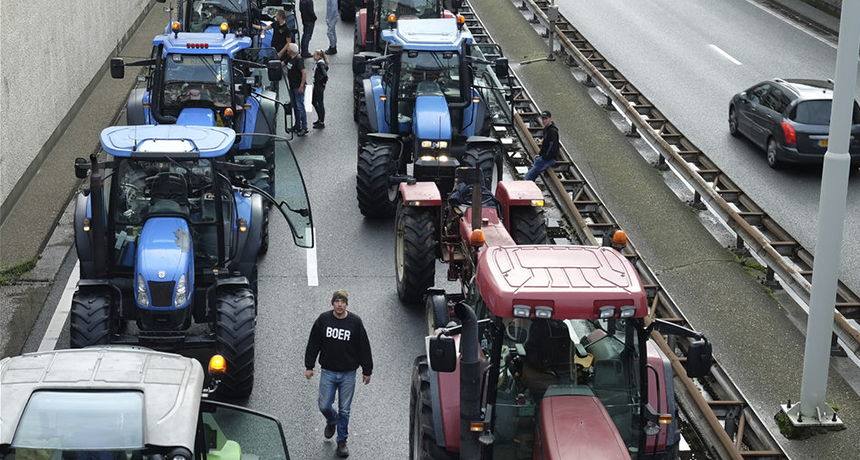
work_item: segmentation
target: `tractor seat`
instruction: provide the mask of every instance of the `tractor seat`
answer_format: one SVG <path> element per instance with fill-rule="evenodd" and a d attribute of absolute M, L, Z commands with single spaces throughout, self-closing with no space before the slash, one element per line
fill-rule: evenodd
<path fill-rule="evenodd" d="M 180 174 L 171 172 L 161 172 L 156 175 L 151 185 L 149 214 L 181 214 L 186 216 L 189 214 L 188 203 L 188 189 L 185 177 Z"/>
<path fill-rule="evenodd" d="M 418 83 L 416 91 L 416 97 L 423 96 L 445 96 L 439 83 L 435 81 L 422 81 Z"/>

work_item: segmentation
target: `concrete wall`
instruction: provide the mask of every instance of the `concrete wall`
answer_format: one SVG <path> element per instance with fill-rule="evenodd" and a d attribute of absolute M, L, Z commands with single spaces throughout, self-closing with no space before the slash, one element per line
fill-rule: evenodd
<path fill-rule="evenodd" d="M 79 0 L 58 2 L 45 0 L 3 0 L 0 4 L 0 199 L 6 208 L 8 198 L 13 201 L 35 172 L 49 149 L 51 137 L 65 129 L 64 119 L 73 109 L 86 88 L 111 56 L 124 41 L 129 30 L 153 0 Z"/>

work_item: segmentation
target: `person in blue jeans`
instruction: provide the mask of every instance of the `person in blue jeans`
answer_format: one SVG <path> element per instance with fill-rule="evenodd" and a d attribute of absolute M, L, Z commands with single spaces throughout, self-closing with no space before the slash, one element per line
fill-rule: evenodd
<path fill-rule="evenodd" d="M 525 175 L 525 180 L 534 181 L 542 172 L 556 164 L 559 150 L 559 138 L 557 126 L 553 123 L 551 112 L 545 110 L 541 114 L 541 122 L 544 127 L 540 151 L 536 157 L 532 167 Z"/>
<path fill-rule="evenodd" d="M 299 5 L 303 30 L 301 40 L 301 54 L 302 58 L 308 58 L 312 56 L 309 50 L 309 45 L 313 32 L 317 17 L 314 11 L 314 5 L 313 0 L 300 0 Z"/>
<path fill-rule="evenodd" d="M 356 370 L 361 365 L 363 381 L 365 385 L 370 383 L 373 365 L 370 343 L 361 318 L 357 314 L 347 311 L 348 301 L 348 293 L 344 290 L 338 290 L 333 293 L 331 302 L 333 309 L 319 315 L 312 327 L 307 344 L 305 356 L 306 378 L 311 379 L 314 374 L 314 368 L 318 355 L 321 369 L 318 402 L 319 409 L 326 421 L 324 435 L 328 440 L 337 432 L 337 456 L 346 457 L 350 454 L 347 446 L 349 415 L 356 382 Z M 339 402 L 336 410 L 334 406 L 336 394 Z"/>
<path fill-rule="evenodd" d="M 329 48 L 324 52 L 328 55 L 333 55 L 337 53 L 337 43 L 336 26 L 338 18 L 338 0 L 327 0 L 326 4 L 327 6 L 326 17 L 327 31 L 327 35 L 329 42 Z"/>
<path fill-rule="evenodd" d="M 285 64 L 291 102 L 295 117 L 293 129 L 297 136 L 303 136 L 308 133 L 307 124 L 307 119 L 304 101 L 304 92 L 307 81 L 307 74 L 303 59 L 299 55 L 299 46 L 294 43 L 289 43 L 287 52 L 289 57 Z"/>

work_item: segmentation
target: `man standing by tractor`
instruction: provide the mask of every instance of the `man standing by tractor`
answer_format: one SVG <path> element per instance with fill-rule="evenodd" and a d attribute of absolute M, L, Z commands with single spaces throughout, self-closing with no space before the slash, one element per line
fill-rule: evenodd
<path fill-rule="evenodd" d="M 286 14 L 284 10 L 277 10 L 275 21 L 270 24 L 264 26 L 255 24 L 251 26 L 260 31 L 273 30 L 272 42 L 272 46 L 277 52 L 278 57 L 285 63 L 287 59 L 288 46 L 291 42 L 292 31 L 286 21 Z"/>
<path fill-rule="evenodd" d="M 303 59 L 299 54 L 299 46 L 294 43 L 290 43 L 287 48 L 288 58 L 286 64 L 290 98 L 294 113 L 295 119 L 293 130 L 297 136 L 303 136 L 308 133 L 304 94 L 307 81 L 307 74 Z"/>
<path fill-rule="evenodd" d="M 311 379 L 314 374 L 315 363 L 318 355 L 321 368 L 318 402 L 319 408 L 327 421 L 323 436 L 330 438 L 337 432 L 337 455 L 346 458 L 349 454 L 347 446 L 349 414 L 355 388 L 356 370 L 361 365 L 364 385 L 370 383 L 373 365 L 370 343 L 361 318 L 356 314 L 347 311 L 348 301 L 348 293 L 344 290 L 338 290 L 333 293 L 331 302 L 333 309 L 322 313 L 315 321 L 309 336 L 305 358 L 306 378 Z M 333 407 L 336 392 L 338 396 L 338 410 Z"/>
<path fill-rule="evenodd" d="M 302 58 L 306 58 L 313 57 L 309 51 L 309 45 L 317 17 L 314 11 L 314 5 L 313 0 L 300 0 L 299 6 L 303 28 L 301 40 L 301 54 Z"/>
<path fill-rule="evenodd" d="M 327 23 L 327 38 L 328 36 L 330 47 L 324 52 L 328 55 L 333 55 L 337 53 L 337 45 L 336 26 L 338 18 L 338 12 L 339 0 L 327 0 L 326 25 Z"/>
<path fill-rule="evenodd" d="M 558 129 L 552 120 L 551 112 L 546 110 L 541 113 L 541 121 L 544 128 L 540 151 L 536 157 L 532 167 L 525 175 L 525 180 L 533 181 L 544 171 L 555 164 L 557 160 L 559 149 L 559 140 Z"/>

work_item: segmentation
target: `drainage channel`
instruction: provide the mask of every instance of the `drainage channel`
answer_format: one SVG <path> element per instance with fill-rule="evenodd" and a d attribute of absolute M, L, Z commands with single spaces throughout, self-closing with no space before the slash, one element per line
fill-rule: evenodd
<path fill-rule="evenodd" d="M 655 331 L 651 337 L 671 360 L 675 373 L 675 388 L 677 400 L 685 419 L 694 432 L 699 447 L 713 457 L 737 459 L 751 458 L 782 459 L 788 458 L 721 366 L 715 359 L 709 376 L 695 380 L 687 378 L 682 365 L 689 341 L 685 338 L 667 341 Z M 554 202 L 553 210 L 561 215 L 565 223 L 547 229 L 553 241 L 590 245 L 600 245 L 620 227 L 562 145 L 559 162 L 553 167 L 555 174 L 545 175 L 547 190 Z M 512 73 L 510 86 L 513 102 L 513 123 L 494 126 L 494 135 L 500 139 L 511 171 L 516 177 L 529 167 L 538 147 L 534 137 L 543 131 L 539 119 L 540 111 L 516 75 Z M 648 294 L 652 316 L 692 327 L 648 266 L 644 262 L 631 241 L 622 252 L 636 268 Z M 466 23 L 478 44 L 493 44 L 493 40 L 469 5 L 465 4 L 460 12 L 466 19 Z M 532 3 L 536 15 L 542 15 L 546 23 L 545 9 L 549 3 L 543 2 L 544 10 Z M 711 197 L 710 193 L 697 193 L 697 198 L 704 196 Z M 570 38 L 564 38 L 563 43 L 570 44 Z M 568 31 L 572 29 L 568 24 L 563 30 Z"/>

